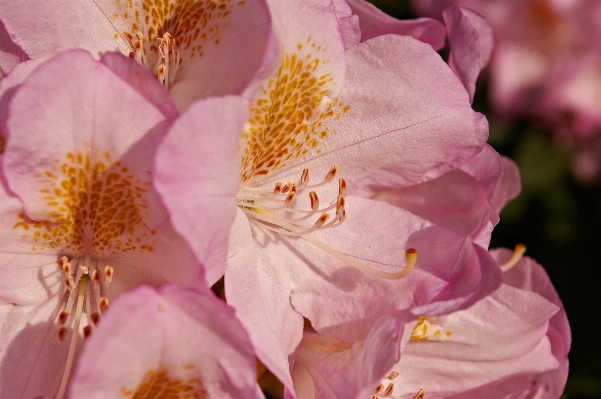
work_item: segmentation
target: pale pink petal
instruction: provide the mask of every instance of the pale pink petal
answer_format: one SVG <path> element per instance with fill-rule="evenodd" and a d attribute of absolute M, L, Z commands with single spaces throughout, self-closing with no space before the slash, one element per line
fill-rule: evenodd
<path fill-rule="evenodd" d="M 361 29 L 361 42 L 363 42 L 377 36 L 388 34 L 394 34 L 411 36 L 423 42 L 431 45 L 435 50 L 439 50 L 444 46 L 446 34 L 445 27 L 439 22 L 433 19 L 427 18 L 420 18 L 409 20 L 398 20 L 384 13 L 370 3 L 364 0 L 347 0 L 354 13 L 358 15 Z"/>
<path fill-rule="evenodd" d="M 164 114 L 166 118 L 174 119 L 178 117 L 179 113 L 174 104 L 169 97 L 165 95 L 165 90 L 158 80 L 151 75 L 150 72 L 137 63 L 132 62 L 128 59 L 115 52 L 107 52 L 100 58 L 100 62 L 132 88 Z"/>
<path fill-rule="evenodd" d="M 152 229 L 166 221 L 167 215 L 158 196 L 148 184 L 153 152 L 171 121 L 136 91 L 84 51 L 72 50 L 53 58 L 28 76 L 11 101 L 4 164 L 5 172 L 11 189 L 16 192 L 24 203 L 26 215 L 35 220 L 47 220 L 51 218 L 51 207 L 43 202 L 39 190 L 48 188 L 47 173 L 58 174 L 59 161 L 67 162 L 68 154 L 89 154 L 92 161 L 116 165 L 134 176 L 141 186 L 142 195 L 137 204 L 146 224 Z M 33 174 L 39 176 L 35 185 L 30 176 Z M 89 79 L 92 72 L 95 79 Z M 39 93 L 49 93 L 45 97 Z"/>
<path fill-rule="evenodd" d="M 303 336 L 292 375 L 301 375 L 300 369 L 304 369 L 309 375 L 313 384 L 313 393 L 309 388 L 305 388 L 294 380 L 297 399 L 316 398 L 349 398 L 370 397 L 382 377 L 398 360 L 400 355 L 398 342 L 403 332 L 403 324 L 390 315 L 384 315 L 376 322 L 364 341 L 351 344 L 326 336 L 315 333 L 307 332 Z"/>
<path fill-rule="evenodd" d="M 65 364 L 69 342 L 59 342 L 58 337 L 59 326 L 54 322 L 55 312 L 60 298 L 55 289 L 45 302 L 23 306 L 8 304 L 0 305 L 0 322 L 3 327 L 0 331 L 0 356 L 3 360 L 0 364 L 0 399 L 27 399 L 40 396 L 47 396 L 52 397 L 56 392 Z"/>
<path fill-rule="evenodd" d="M 23 50 L 12 41 L 2 22 L 0 20 L 0 79 L 7 75 L 16 65 L 28 59 L 27 55 L 23 51 Z"/>
<path fill-rule="evenodd" d="M 335 7 L 336 17 L 337 17 L 341 36 L 344 44 L 344 48 L 347 49 L 359 43 L 361 38 L 361 30 L 359 24 L 359 19 L 357 15 L 353 15 L 353 12 L 346 0 L 331 0 Z"/>
<path fill-rule="evenodd" d="M 450 51 L 448 63 L 450 67 L 457 75 L 464 85 L 470 96 L 470 102 L 473 102 L 477 77 L 482 69 L 488 64 L 492 53 L 493 45 L 493 34 L 492 29 L 481 15 L 471 10 L 457 7 L 451 7 L 443 11 L 443 17 L 447 27 L 451 51 Z"/>
<path fill-rule="evenodd" d="M 349 192 L 363 196 L 369 196 L 385 189 L 408 186 L 433 179 L 464 164 L 482 149 L 488 134 L 487 123 L 484 116 L 471 110 L 466 91 L 453 73 L 432 48 L 412 38 L 389 35 L 377 37 L 347 50 L 348 73 L 346 89 L 338 99 L 343 107 L 339 118 L 325 121 L 326 137 L 322 145 L 313 150 L 310 159 L 296 166 L 286 168 L 265 181 L 272 184 L 276 181 L 296 181 L 303 168 L 309 168 L 313 176 L 325 176 L 332 165 L 337 164 L 343 177 L 349 182 Z"/>
<path fill-rule="evenodd" d="M 550 340 L 554 356 L 559 363 L 559 367 L 555 370 L 531 377 L 536 382 L 534 387 L 527 387 L 533 391 L 538 390 L 538 397 L 559 397 L 564 389 L 568 373 L 568 360 L 567 356 L 570 349 L 572 338 L 571 331 L 565 310 L 559 297 L 553 285 L 543 267 L 529 257 L 523 257 L 517 265 L 505 273 L 505 284 L 537 293 L 561 309 L 550 319 L 549 328 L 547 335 Z M 498 249 L 490 252 L 501 263 L 508 260 L 513 252 L 506 249 Z"/>
<path fill-rule="evenodd" d="M 521 179 L 519 170 L 515 162 L 508 158 L 501 155 L 501 160 L 503 164 L 503 176 L 500 183 L 495 192 L 493 200 L 493 205 L 496 212 L 500 213 L 501 211 L 507 203 L 517 197 L 521 191 Z"/>
<path fill-rule="evenodd" d="M 248 115 L 248 102 L 244 97 L 211 98 L 199 101 L 192 105 L 174 124 L 157 152 L 155 171 L 155 184 L 171 214 L 171 219 L 175 229 L 185 237 L 191 245 L 198 259 L 205 265 L 207 272 L 206 278 L 210 286 L 223 275 L 228 248 L 228 240 L 237 209 L 235 196 L 239 186 L 240 158 L 238 148 L 240 133 Z"/>
<path fill-rule="evenodd" d="M 232 309 L 218 299 L 206 288 L 199 290 L 179 285 L 167 285 L 157 292 L 145 286 L 122 296 L 113 303 L 87 342 L 78 363 L 70 388 L 70 397 L 103 398 L 122 396 L 125 390 L 132 393 L 143 394 L 145 388 L 166 389 L 170 387 L 180 394 L 187 391 L 200 397 L 253 398 L 257 392 L 255 358 L 248 337 L 235 317 Z"/>
<path fill-rule="evenodd" d="M 98 56 L 105 51 L 121 50 L 125 52 L 127 45 L 120 37 L 110 18 L 104 15 L 93 0 L 57 2 L 53 1 L 39 2 L 35 0 L 25 0 L 17 3 L 10 1 L 0 1 L 0 14 L 6 29 L 15 43 L 31 58 L 49 57 L 65 50 L 76 48 L 85 48 L 93 54 Z"/>
<path fill-rule="evenodd" d="M 294 246 L 304 259 L 311 261 L 310 268 L 300 269 L 306 276 L 296 283 L 291 297 L 294 308 L 310 320 L 317 331 L 348 342 L 363 340 L 379 316 L 385 313 L 399 315 L 408 310 L 420 314 L 442 314 L 466 307 L 490 293 L 500 285 L 502 277 L 498 265 L 483 248 L 447 229 L 434 225 L 404 210 L 381 201 L 377 201 L 348 196 L 346 200 L 347 217 L 343 224 L 335 228 L 311 234 L 317 239 L 331 248 L 349 256 L 369 267 L 390 272 L 403 270 L 405 249 L 416 248 L 418 255 L 415 270 L 402 280 L 388 280 L 372 276 L 356 269 L 300 238 L 294 242 Z M 364 238 L 369 236 L 369 244 Z"/>
<path fill-rule="evenodd" d="M 284 242 L 276 243 L 272 235 L 255 229 L 254 236 L 241 251 L 228 260 L 228 267 L 225 274 L 225 287 L 227 302 L 236 309 L 236 314 L 248 332 L 258 357 L 261 361 L 284 385 L 289 391 L 294 390 L 289 368 L 293 360 L 292 356 L 302 338 L 303 321 L 302 316 L 295 311 L 290 302 L 290 292 L 294 283 L 295 270 L 301 271 L 305 266 L 293 247 L 288 247 Z M 269 251 L 264 248 L 270 246 Z"/>
<path fill-rule="evenodd" d="M 497 152 L 491 146 L 486 145 L 481 153 L 476 156 L 461 168 L 447 173 L 436 179 L 416 185 L 377 193 L 372 199 L 382 200 L 405 209 L 425 219 L 452 230 L 465 237 L 470 236 L 479 225 L 484 217 L 493 218 L 496 225 L 498 216 L 489 214 L 493 211 L 492 200 L 493 196 L 496 192 L 503 173 L 503 165 Z"/>
<path fill-rule="evenodd" d="M 337 9 L 331 0 L 309 0 L 305 1 L 291 0 L 267 0 L 268 6 L 271 13 L 274 33 L 282 49 L 282 61 L 285 56 L 297 53 L 304 57 L 312 57 L 320 61 L 317 68 L 314 72 L 316 77 L 324 72 L 328 73 L 333 79 L 325 85 L 328 90 L 327 95 L 333 98 L 339 94 L 344 83 L 345 66 L 344 61 L 344 47 L 336 14 Z M 337 12 L 341 12 L 340 6 Z"/>
<path fill-rule="evenodd" d="M 558 363 L 551 353 L 551 344 L 546 335 L 550 318 L 558 311 L 558 307 L 534 292 L 503 285 L 498 291 L 467 309 L 453 313 L 445 317 L 428 319 L 432 324 L 424 335 L 423 332 L 418 336 L 429 335 L 428 340 L 411 340 L 402 351 L 401 362 L 394 368 L 401 371 L 397 381 L 394 398 L 414 394 L 421 388 L 434 397 L 441 395 L 452 397 L 452 393 L 461 393 L 512 376 L 520 377 L 529 374 L 536 374 L 557 368 Z M 440 334 L 430 331 L 432 328 L 440 330 Z"/>

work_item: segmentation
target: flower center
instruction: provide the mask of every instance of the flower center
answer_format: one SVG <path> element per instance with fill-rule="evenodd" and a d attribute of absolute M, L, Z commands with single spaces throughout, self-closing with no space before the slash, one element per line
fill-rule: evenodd
<path fill-rule="evenodd" d="M 121 19 L 126 25 L 127 29 L 123 31 L 123 37 L 130 46 L 130 56 L 144 66 L 158 78 L 167 90 L 175 83 L 176 73 L 181 70 L 183 61 L 203 56 L 208 47 L 219 45 L 223 27 L 228 25 L 232 8 L 244 6 L 245 0 L 223 0 L 218 2 L 210 0 L 144 0 L 137 2 L 128 1 L 122 2 L 118 0 L 114 3 L 118 12 L 111 17 L 115 20 Z M 120 37 L 116 33 L 115 38 Z"/>
<path fill-rule="evenodd" d="M 338 172 L 338 165 L 333 165 L 322 181 L 316 184 L 309 185 L 309 170 L 305 168 L 300 177 L 298 183 L 289 182 L 285 184 L 277 182 L 272 190 L 243 184 L 236 196 L 238 207 L 245 213 L 252 224 L 262 229 L 288 236 L 300 237 L 351 266 L 369 274 L 386 279 L 400 279 L 406 277 L 414 267 L 417 257 L 417 251 L 411 248 L 406 251 L 406 265 L 404 269 L 395 273 L 389 273 L 373 269 L 315 239 L 310 234 L 316 231 L 336 227 L 343 223 L 346 217 L 345 204 L 345 197 L 347 184 L 344 178 L 338 179 L 338 194 L 335 199 L 322 206 L 319 199 L 316 189 L 331 183 L 335 178 Z M 296 206 L 298 197 L 308 190 L 308 199 L 306 207 Z"/>
<path fill-rule="evenodd" d="M 168 91 L 175 80 L 178 68 L 181 63 L 181 56 L 180 47 L 177 40 L 172 37 L 170 33 L 165 33 L 162 38 L 157 39 L 159 56 L 153 66 L 150 60 L 145 53 L 144 46 L 144 39 L 142 34 L 139 30 L 134 36 L 126 32 L 124 36 L 132 51 L 130 52 L 129 57 L 134 59 L 153 73 Z"/>
<path fill-rule="evenodd" d="M 424 341 L 434 340 L 437 341 L 441 340 L 446 340 L 450 339 L 451 335 L 451 331 L 445 329 L 440 325 L 431 323 L 425 316 L 421 316 L 418 318 L 418 322 L 413 331 L 411 335 L 411 340 Z"/>
<path fill-rule="evenodd" d="M 58 337 L 59 341 L 63 343 L 70 327 L 72 331 L 67 359 L 60 386 L 56 398 L 60 399 L 64 397 L 69 379 L 75 355 L 75 351 L 83 312 L 85 304 L 86 325 L 83 329 L 84 338 L 88 337 L 97 324 L 103 311 L 108 307 L 109 301 L 105 294 L 105 289 L 112 280 L 114 273 L 113 267 L 106 265 L 101 268 L 99 262 L 88 257 L 84 259 L 75 258 L 70 261 L 65 255 L 58 261 L 58 267 L 63 274 L 66 288 L 68 294 L 65 305 L 58 315 L 57 322 L 60 326 Z M 75 313 L 72 312 L 75 305 Z"/>
<path fill-rule="evenodd" d="M 134 393 L 122 387 L 122 391 L 127 397 L 136 398 L 157 398 L 161 397 L 176 399 L 203 399 L 208 398 L 208 394 L 202 382 L 199 378 L 177 379 L 171 377 L 167 368 L 162 367 L 157 370 L 151 370 L 147 372 L 145 378 L 137 387 Z"/>

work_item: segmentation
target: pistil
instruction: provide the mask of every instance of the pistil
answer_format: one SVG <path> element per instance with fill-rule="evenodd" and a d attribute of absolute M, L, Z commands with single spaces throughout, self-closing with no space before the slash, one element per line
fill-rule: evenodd
<path fill-rule="evenodd" d="M 501 265 L 500 264 L 501 271 L 506 272 L 513 268 L 520 261 L 524 254 L 526 250 L 526 246 L 523 244 L 517 244 L 514 249 L 514 251 L 510 259 Z"/>

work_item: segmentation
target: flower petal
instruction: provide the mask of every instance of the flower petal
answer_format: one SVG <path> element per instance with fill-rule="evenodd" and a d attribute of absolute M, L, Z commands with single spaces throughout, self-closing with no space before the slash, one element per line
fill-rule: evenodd
<path fill-rule="evenodd" d="M 253 351 L 246 334 L 235 317 L 233 310 L 213 296 L 207 288 L 197 289 L 175 285 L 167 285 L 157 292 L 147 287 L 141 287 L 115 300 L 86 344 L 78 363 L 70 389 L 71 397 L 101 398 L 122 396 L 124 390 L 135 395 L 154 389 L 170 389 L 178 393 L 194 393 L 200 397 L 251 398 L 256 394 L 256 367 Z M 121 367 L 115 367 L 116 361 Z"/>
<path fill-rule="evenodd" d="M 2 78 L 8 74 L 17 64 L 28 59 L 28 58 L 24 51 L 12 41 L 2 22 L 0 20 L 0 78 Z"/>
<path fill-rule="evenodd" d="M 248 102 L 244 97 L 211 98 L 199 101 L 192 105 L 174 124 L 157 152 L 155 171 L 155 184 L 171 214 L 172 222 L 176 230 L 189 241 L 197 257 L 205 266 L 207 271 L 206 279 L 211 286 L 223 275 L 228 249 L 228 240 L 237 210 L 236 193 L 239 187 L 240 159 L 238 148 L 240 133 L 248 115 Z"/>
<path fill-rule="evenodd" d="M 49 190 L 48 181 L 62 174 L 61 166 L 79 162 L 78 157 L 90 159 L 89 168 L 104 166 L 118 174 L 132 175 L 141 197 L 133 201 L 147 226 L 152 229 L 163 223 L 168 217 L 157 194 L 149 186 L 149 172 L 151 168 L 152 154 L 170 122 L 162 113 L 114 74 L 84 51 L 71 50 L 53 58 L 27 77 L 15 95 L 10 105 L 7 144 L 3 159 L 5 171 L 10 187 L 23 200 L 27 217 L 40 221 L 66 217 L 62 211 L 57 216 L 57 207 L 52 200 L 43 201 L 43 190 Z M 119 104 L 115 103 L 114 98 L 119 98 Z"/>
<path fill-rule="evenodd" d="M 482 149 L 488 134 L 487 124 L 484 116 L 471 110 L 465 90 L 450 69 L 430 47 L 412 38 L 389 35 L 377 37 L 347 50 L 348 73 L 345 90 L 338 99 L 343 108 L 339 117 L 324 121 L 326 138 L 322 145 L 318 145 L 306 162 L 282 170 L 266 182 L 278 181 L 295 181 L 303 168 L 309 168 L 312 174 L 325 176 L 332 165 L 336 163 L 349 184 L 349 192 L 363 196 L 370 196 L 385 189 L 407 186 L 433 179 L 464 164 Z"/>
<path fill-rule="evenodd" d="M 445 27 L 439 22 L 433 19 L 427 18 L 420 18 L 408 20 L 398 20 L 388 15 L 381 11 L 376 7 L 364 0 L 347 0 L 355 14 L 359 16 L 361 31 L 361 43 L 374 37 L 387 34 L 394 34 L 407 36 L 411 36 L 425 43 L 429 44 L 437 51 L 444 47 L 446 34 Z"/>
<path fill-rule="evenodd" d="M 456 7 L 451 7 L 443 11 L 443 16 L 448 32 L 451 51 L 449 57 L 448 63 L 450 67 L 458 76 L 466 88 L 470 96 L 470 102 L 472 102 L 474 97 L 476 81 L 480 72 L 488 63 L 492 54 L 493 44 L 493 36 L 492 29 L 481 15 L 472 10 Z"/>

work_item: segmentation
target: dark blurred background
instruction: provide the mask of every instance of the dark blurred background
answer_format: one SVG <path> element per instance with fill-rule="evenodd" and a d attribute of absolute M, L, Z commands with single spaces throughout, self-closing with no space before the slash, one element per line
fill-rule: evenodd
<path fill-rule="evenodd" d="M 547 271 L 565 306 L 572 330 L 573 340 L 570 355 L 570 373 L 563 399 L 601 398 L 601 279 L 599 275 L 601 264 L 601 183 L 581 183 L 573 177 L 569 170 L 570 154 L 554 145 L 551 135 L 535 121 L 520 120 L 507 124 L 495 118 L 488 108 L 485 76 L 481 76 L 473 108 L 486 115 L 490 125 L 490 144 L 498 151 L 514 160 L 518 165 L 521 172 L 523 186 L 521 195 L 507 206 L 501 215 L 501 220 L 493 232 L 491 248 L 500 247 L 513 248 L 517 242 L 527 244 L 527 255 L 537 260 Z M 405 19 L 414 17 L 407 0 L 369 0 L 377 7 L 396 18 Z"/>

